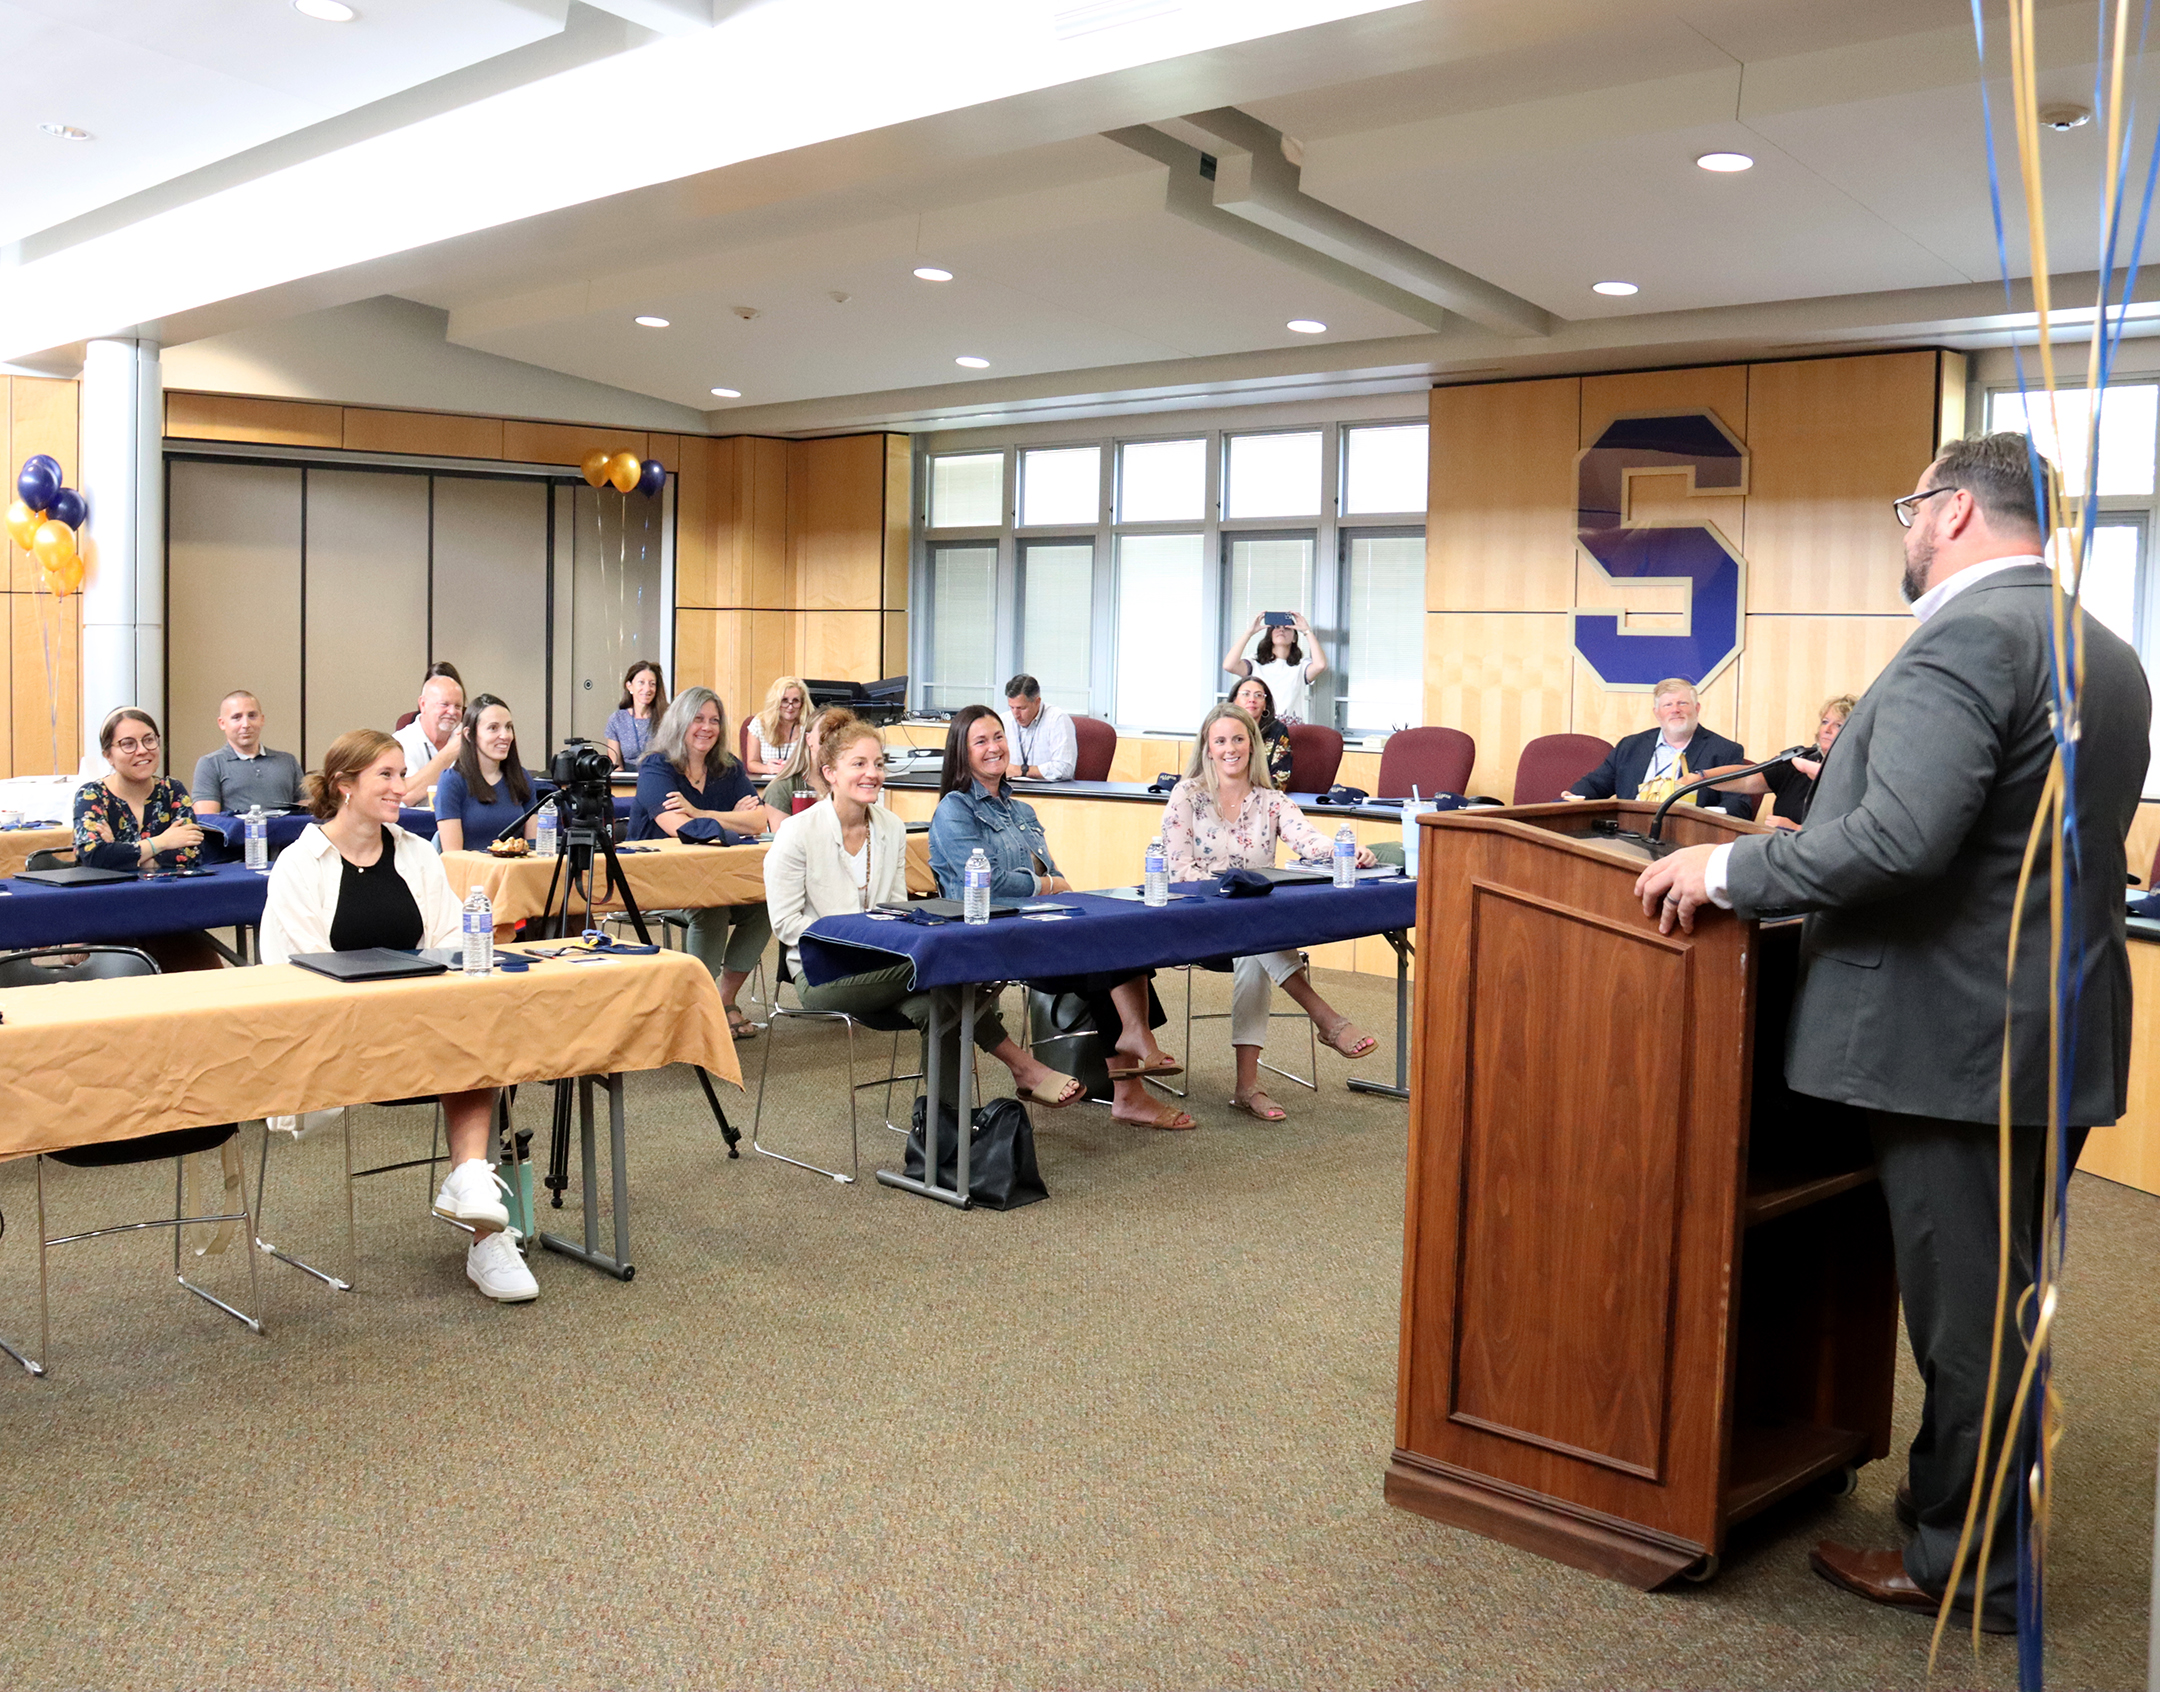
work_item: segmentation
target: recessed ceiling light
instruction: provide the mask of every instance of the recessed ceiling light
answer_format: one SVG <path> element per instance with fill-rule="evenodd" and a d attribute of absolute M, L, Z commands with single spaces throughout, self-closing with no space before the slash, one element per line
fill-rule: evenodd
<path fill-rule="evenodd" d="M 933 282 L 948 282 L 954 279 L 953 273 L 940 267 L 930 266 L 918 266 L 911 273 L 918 279 Z"/>
<path fill-rule="evenodd" d="M 1622 297 L 1634 295 L 1639 291 L 1638 286 L 1630 282 L 1613 280 L 1596 282 L 1592 286 L 1592 291 L 1601 295 L 1616 297 Z"/>
<path fill-rule="evenodd" d="M 1301 318 L 1288 321 L 1285 327 L 1291 331 L 1303 334 L 1320 334 L 1326 332 L 1328 326 L 1322 321 Z"/>
<path fill-rule="evenodd" d="M 356 15 L 353 8 L 336 0 L 293 0 L 294 9 L 303 15 L 319 21 L 342 23 L 353 21 Z"/>
<path fill-rule="evenodd" d="M 91 138 L 89 132 L 78 127 L 61 123 L 41 122 L 37 127 L 46 134 L 69 141 L 85 141 Z"/>
<path fill-rule="evenodd" d="M 709 392 L 715 397 L 729 399 L 742 397 L 741 391 L 725 387 L 714 387 Z"/>
<path fill-rule="evenodd" d="M 1695 161 L 1700 169 L 1717 173 L 1733 173 L 1742 172 L 1752 168 L 1755 161 L 1751 156 L 1744 153 L 1729 151 L 1714 151 L 1698 156 Z"/>
<path fill-rule="evenodd" d="M 669 320 L 663 317 L 652 315 L 639 315 L 634 320 L 638 326 L 657 329 L 669 327 Z"/>
<path fill-rule="evenodd" d="M 955 363 L 962 367 L 972 369 L 989 368 L 990 361 L 982 357 L 970 355 L 962 355 L 955 358 Z"/>

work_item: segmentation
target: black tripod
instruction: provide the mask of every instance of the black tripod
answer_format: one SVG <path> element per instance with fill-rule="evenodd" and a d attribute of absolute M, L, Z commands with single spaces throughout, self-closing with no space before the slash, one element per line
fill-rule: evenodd
<path fill-rule="evenodd" d="M 641 945 L 654 944 L 614 848 L 612 806 L 605 797 L 582 804 L 568 788 L 559 788 L 535 802 L 527 816 L 552 806 L 558 818 L 559 852 L 537 923 L 542 932 L 561 938 L 570 932 L 572 893 L 581 889 L 586 920 L 590 923 L 595 901 L 617 893 Z M 567 1184 L 574 1077 L 555 1080 L 548 1174 L 544 1177 L 552 1208 L 561 1209 Z M 692 1066 L 732 1159 L 739 1159 L 740 1133 L 728 1122 L 708 1072 L 701 1066 Z M 604 865 L 604 878 L 597 893 L 593 885 L 596 860 Z M 556 887 L 562 887 L 561 907 L 556 909 Z M 524 818 L 512 827 L 521 831 Z"/>

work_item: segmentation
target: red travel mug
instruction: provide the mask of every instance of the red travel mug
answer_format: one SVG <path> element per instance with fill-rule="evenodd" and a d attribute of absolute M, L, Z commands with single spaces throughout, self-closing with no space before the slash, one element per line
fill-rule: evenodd
<path fill-rule="evenodd" d="M 797 792 L 792 797 L 792 807 L 791 814 L 798 814 L 810 808 L 819 801 L 815 793 Z"/>

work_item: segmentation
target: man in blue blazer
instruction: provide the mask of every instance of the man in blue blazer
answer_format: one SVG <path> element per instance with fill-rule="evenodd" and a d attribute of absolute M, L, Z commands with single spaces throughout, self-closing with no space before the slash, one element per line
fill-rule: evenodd
<path fill-rule="evenodd" d="M 1643 782 L 1675 775 L 1684 761 L 1687 780 L 1720 766 L 1743 765 L 1749 761 L 1742 745 L 1699 726 L 1701 705 L 1692 682 L 1677 677 L 1658 682 L 1651 702 L 1660 727 L 1623 738 L 1599 766 L 1562 795 L 1568 799 L 1637 798 Z M 1754 797 L 1705 789 L 1695 797 L 1695 802 L 1752 820 L 1758 803 Z"/>

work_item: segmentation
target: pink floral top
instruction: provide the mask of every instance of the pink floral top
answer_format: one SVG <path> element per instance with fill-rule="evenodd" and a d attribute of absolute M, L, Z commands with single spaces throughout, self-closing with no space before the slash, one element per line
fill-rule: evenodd
<path fill-rule="evenodd" d="M 1286 793 L 1257 787 L 1250 790 L 1237 817 L 1227 819 L 1218 814 L 1201 781 L 1188 777 L 1175 786 L 1165 807 L 1164 840 L 1170 878 L 1174 882 L 1200 880 L 1237 868 L 1274 867 L 1278 841 L 1286 842 L 1299 857 L 1325 860 L 1332 852 L 1332 842 L 1307 822 Z"/>

